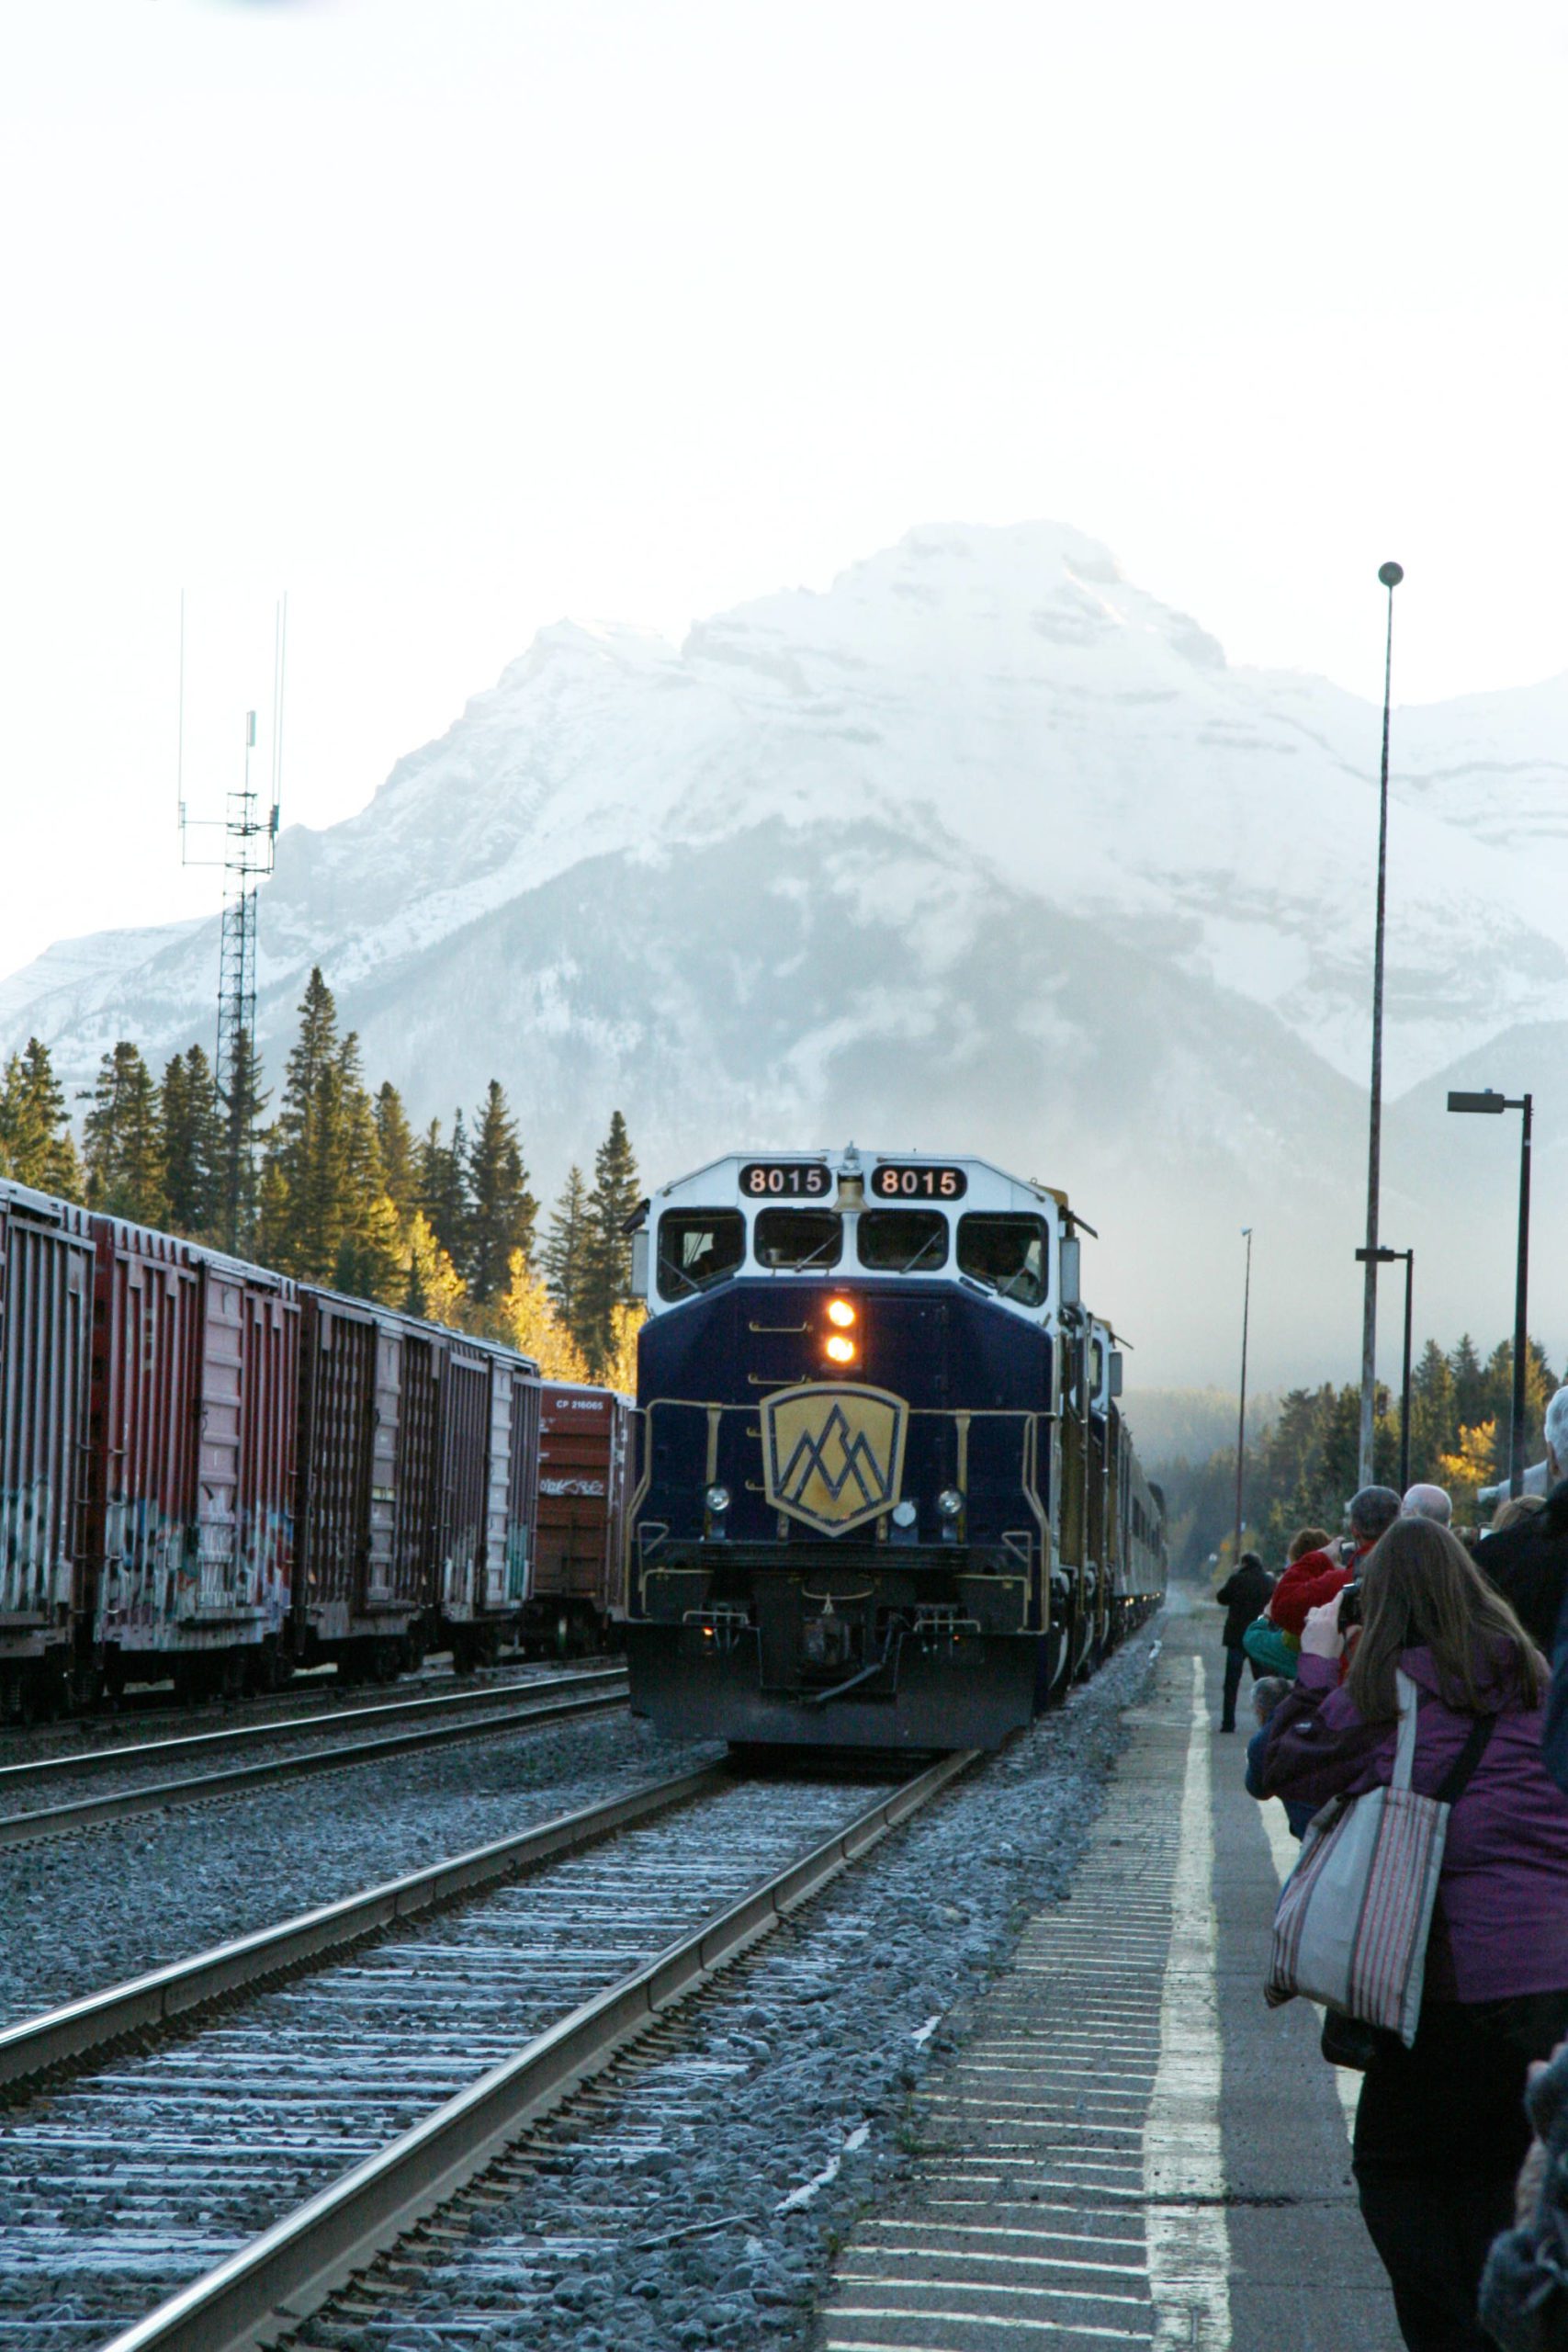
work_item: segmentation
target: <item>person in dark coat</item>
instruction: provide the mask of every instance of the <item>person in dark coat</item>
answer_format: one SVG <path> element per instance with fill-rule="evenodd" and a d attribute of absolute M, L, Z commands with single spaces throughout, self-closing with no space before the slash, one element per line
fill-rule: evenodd
<path fill-rule="evenodd" d="M 1247 1629 L 1266 1607 L 1275 1585 L 1258 1553 L 1247 1551 L 1241 1554 L 1236 1567 L 1215 1594 L 1216 1601 L 1227 1610 L 1222 1635 L 1226 1657 L 1221 1732 L 1235 1734 L 1236 1701 L 1244 1668 L 1249 1664 L 1243 1644 Z M 1259 1670 L 1254 1662 L 1250 1668 L 1255 1680 Z"/>
<path fill-rule="evenodd" d="M 1415 2045 L 1380 2035 L 1359 2102 L 1352 2154 L 1363 2219 L 1391 2282 L 1402 2336 L 1410 2352 L 1488 2352 L 1476 2308 L 1490 2242 L 1512 2217 L 1515 2181 L 1529 2141 L 1524 2098 L 1530 2062 L 1546 2058 L 1568 2028 L 1568 1798 L 1549 1781 L 1540 1757 L 1546 1662 L 1455 1536 L 1431 1521 L 1408 1518 L 1393 1526 L 1360 1566 L 1362 1632 L 1341 1680 L 1340 1593 L 1311 1611 L 1304 1628 L 1299 1679 L 1272 1717 L 1261 1776 L 1266 1793 L 1317 1804 L 1391 1784 L 1398 1728 L 1397 1669 L 1418 1690 L 1414 1789 L 1432 1796 L 1465 1747 L 1477 1716 L 1493 1719 L 1488 1741 L 1449 1818 Z"/>
<path fill-rule="evenodd" d="M 1548 1405 L 1545 1430 L 1549 1494 L 1543 1510 L 1482 1539 L 1474 1555 L 1483 1573 L 1508 1601 L 1537 1645 L 1550 1658 L 1553 1654 L 1568 1577 L 1568 1388 L 1558 1388 Z"/>

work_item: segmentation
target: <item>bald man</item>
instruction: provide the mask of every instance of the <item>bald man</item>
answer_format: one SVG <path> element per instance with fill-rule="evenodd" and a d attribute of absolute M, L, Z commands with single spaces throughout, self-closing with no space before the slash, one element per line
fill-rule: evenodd
<path fill-rule="evenodd" d="M 1452 1510 L 1451 1500 L 1447 1491 L 1433 1484 L 1418 1483 L 1411 1487 L 1404 1494 L 1401 1507 L 1401 1517 L 1424 1518 L 1444 1526 L 1450 1525 Z"/>

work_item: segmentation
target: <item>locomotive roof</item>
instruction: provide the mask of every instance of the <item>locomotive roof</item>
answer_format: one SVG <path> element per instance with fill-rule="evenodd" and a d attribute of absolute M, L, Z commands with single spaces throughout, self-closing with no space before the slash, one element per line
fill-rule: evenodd
<path fill-rule="evenodd" d="M 739 1150 L 724 1154 L 658 1187 L 653 1198 L 662 1202 L 716 1177 L 738 1191 L 739 1171 L 745 1166 L 825 1166 L 838 1178 L 869 1175 L 878 1166 L 920 1169 L 952 1168 L 992 1181 L 984 1188 L 993 1205 L 1003 1187 L 1045 1207 L 1056 1209 L 1071 1224 L 1094 1232 L 1074 1211 L 1064 1190 L 1018 1176 L 979 1155 L 922 1151 L 916 1148 L 862 1149 L 852 1142 L 840 1149 L 832 1147 Z"/>

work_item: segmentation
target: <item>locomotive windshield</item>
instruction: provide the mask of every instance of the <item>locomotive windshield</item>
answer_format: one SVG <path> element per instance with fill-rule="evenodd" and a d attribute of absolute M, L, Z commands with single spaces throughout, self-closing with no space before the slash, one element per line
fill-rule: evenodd
<path fill-rule="evenodd" d="M 861 1264 L 868 1270 L 897 1273 L 934 1271 L 946 1263 L 948 1253 L 948 1222 L 940 1211 L 920 1209 L 879 1209 L 863 1211 L 858 1219 L 858 1252 Z"/>
<path fill-rule="evenodd" d="M 770 1208 L 757 1214 L 754 1229 L 754 1253 L 759 1264 L 773 1269 L 798 1270 L 809 1267 L 829 1267 L 838 1264 L 842 1249 L 842 1227 L 838 1215 L 832 1211 Z"/>
<path fill-rule="evenodd" d="M 739 1211 L 728 1209 L 670 1211 L 660 1220 L 659 1229 L 658 1285 L 660 1297 L 672 1302 L 694 1295 L 738 1270 L 745 1256 L 745 1220 Z"/>
<path fill-rule="evenodd" d="M 958 1220 L 958 1260 L 960 1271 L 990 1285 L 1004 1296 L 1030 1308 L 1042 1305 L 1045 1299 L 1046 1229 L 1043 1220 L 1032 1215 L 969 1214 Z"/>

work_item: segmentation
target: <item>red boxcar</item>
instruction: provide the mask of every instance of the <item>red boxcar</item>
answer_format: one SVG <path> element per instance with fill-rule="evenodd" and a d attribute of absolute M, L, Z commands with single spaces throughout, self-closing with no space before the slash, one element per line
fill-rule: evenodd
<path fill-rule="evenodd" d="M 302 1288 L 299 1499 L 292 1654 L 302 1663 L 334 1657 L 345 1677 L 386 1679 L 433 1647 L 451 1647 L 464 1667 L 495 1652 L 502 1632 L 514 1625 L 527 1589 L 528 1544 L 537 1461 L 537 1368 L 510 1351 L 367 1303 L 304 1284 Z"/>
<path fill-rule="evenodd" d="M 498 1346 L 448 1332 L 441 1476 L 439 1640 L 451 1646 L 459 1668 L 495 1655 L 502 1630 L 515 1626 L 529 1589 L 529 1510 L 537 1476 L 538 1384 L 536 1366 Z"/>
<path fill-rule="evenodd" d="M 118 1219 L 92 1219 L 96 1252 L 93 1404 L 86 1554 L 93 1595 L 93 1635 L 110 1687 L 171 1673 L 190 1690 L 273 1679 L 283 1656 L 292 1573 L 299 1306 L 293 1281 Z"/>
<path fill-rule="evenodd" d="M 82 1578 L 92 1328 L 93 1249 L 85 1212 L 13 1183 L 0 1182 L 0 1717 L 51 1711 L 64 1694 L 74 1655 L 75 1629 L 85 1614 Z"/>
<path fill-rule="evenodd" d="M 626 1616 L 626 1540 L 628 1507 L 635 1476 L 636 1408 L 631 1398 L 615 1392 L 571 1384 L 547 1383 L 543 1387 L 533 1595 L 523 1620 L 527 1636 L 564 1651 L 604 1644 Z"/>

